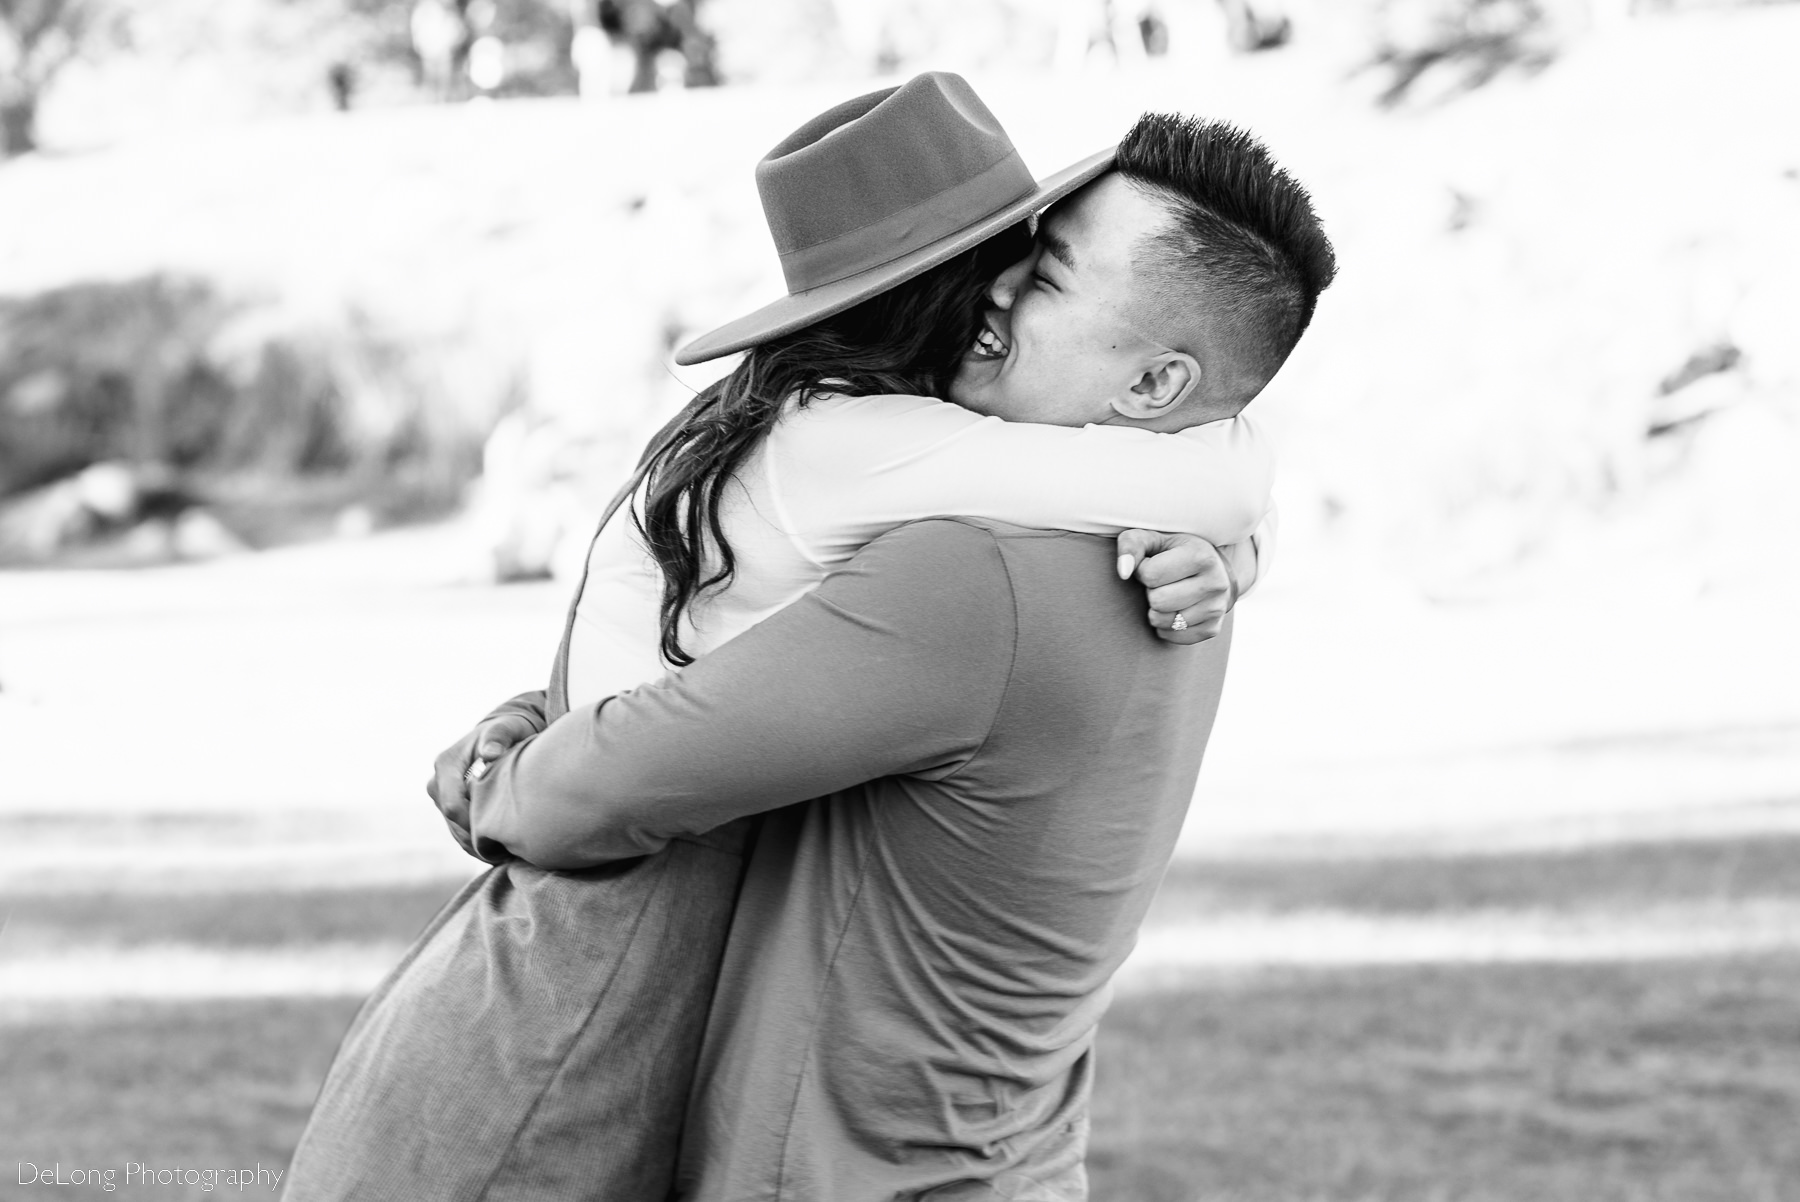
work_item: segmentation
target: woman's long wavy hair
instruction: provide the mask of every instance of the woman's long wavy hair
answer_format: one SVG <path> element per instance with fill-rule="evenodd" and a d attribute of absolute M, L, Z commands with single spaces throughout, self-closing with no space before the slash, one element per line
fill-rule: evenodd
<path fill-rule="evenodd" d="M 663 574 L 660 651 L 666 662 L 679 666 L 694 662 L 679 640 L 681 616 L 704 591 L 727 585 L 735 574 L 735 558 L 720 521 L 721 498 L 734 472 L 771 429 L 791 396 L 803 406 L 819 395 L 903 394 L 945 397 L 960 363 L 979 332 L 987 291 L 996 276 L 1030 252 L 1031 234 L 1023 222 L 915 278 L 801 330 L 750 349 L 731 374 L 702 391 L 639 467 L 642 483 L 632 501 L 632 519 Z"/>

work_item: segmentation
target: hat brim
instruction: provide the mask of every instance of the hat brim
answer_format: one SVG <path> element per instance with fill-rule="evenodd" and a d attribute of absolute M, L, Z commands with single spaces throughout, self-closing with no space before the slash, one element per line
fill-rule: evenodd
<path fill-rule="evenodd" d="M 798 330 L 915 277 L 969 249 L 1099 177 L 1113 166 L 1117 146 L 1100 151 L 1040 181 L 1034 191 L 957 233 L 884 264 L 814 289 L 787 295 L 687 343 L 675 353 L 676 364 L 689 366 L 730 354 Z"/>

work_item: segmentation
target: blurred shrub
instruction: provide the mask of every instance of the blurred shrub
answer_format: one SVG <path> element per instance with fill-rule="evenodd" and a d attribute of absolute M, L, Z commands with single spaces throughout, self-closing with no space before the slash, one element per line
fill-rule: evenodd
<path fill-rule="evenodd" d="M 22 491 L 108 458 L 135 458 L 190 463 L 209 455 L 218 437 L 225 383 L 206 351 L 231 312 L 209 287 L 195 281 L 157 277 L 125 283 L 77 285 L 26 298 L 0 301 L 0 496 Z"/>
<path fill-rule="evenodd" d="M 82 283 L 0 302 L 0 497 L 32 489 L 104 461 L 166 466 L 200 495 L 291 494 L 296 483 L 315 481 L 338 500 L 379 494 L 383 509 L 401 513 L 443 509 L 478 471 L 481 435 L 450 406 L 436 406 L 412 355 L 353 309 L 331 326 L 308 323 L 266 302 L 226 296 L 205 279 L 157 274 L 135 281 Z"/>

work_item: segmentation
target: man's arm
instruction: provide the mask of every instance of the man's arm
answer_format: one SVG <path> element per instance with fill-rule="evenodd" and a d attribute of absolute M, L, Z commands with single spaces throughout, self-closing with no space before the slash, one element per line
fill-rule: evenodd
<path fill-rule="evenodd" d="M 912 773 L 942 780 L 980 748 L 997 711 L 1011 665 L 1015 631 L 1012 589 L 991 533 L 963 523 L 935 519 L 906 526 L 877 540 L 811 593 L 675 675 L 572 712 L 503 756 L 470 790 L 470 827 L 485 858 L 497 858 L 491 843 L 544 868 L 577 868 L 658 851 L 671 837 L 707 831 L 737 818 L 826 794 L 883 776 Z"/>

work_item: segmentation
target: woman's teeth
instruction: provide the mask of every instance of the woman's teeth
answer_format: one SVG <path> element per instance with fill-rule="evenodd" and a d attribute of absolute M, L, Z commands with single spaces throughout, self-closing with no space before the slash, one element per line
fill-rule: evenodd
<path fill-rule="evenodd" d="M 999 358 L 1004 357 L 1007 351 L 1007 347 L 991 329 L 983 328 L 976 339 L 975 352 L 978 357 L 987 358 Z"/>

